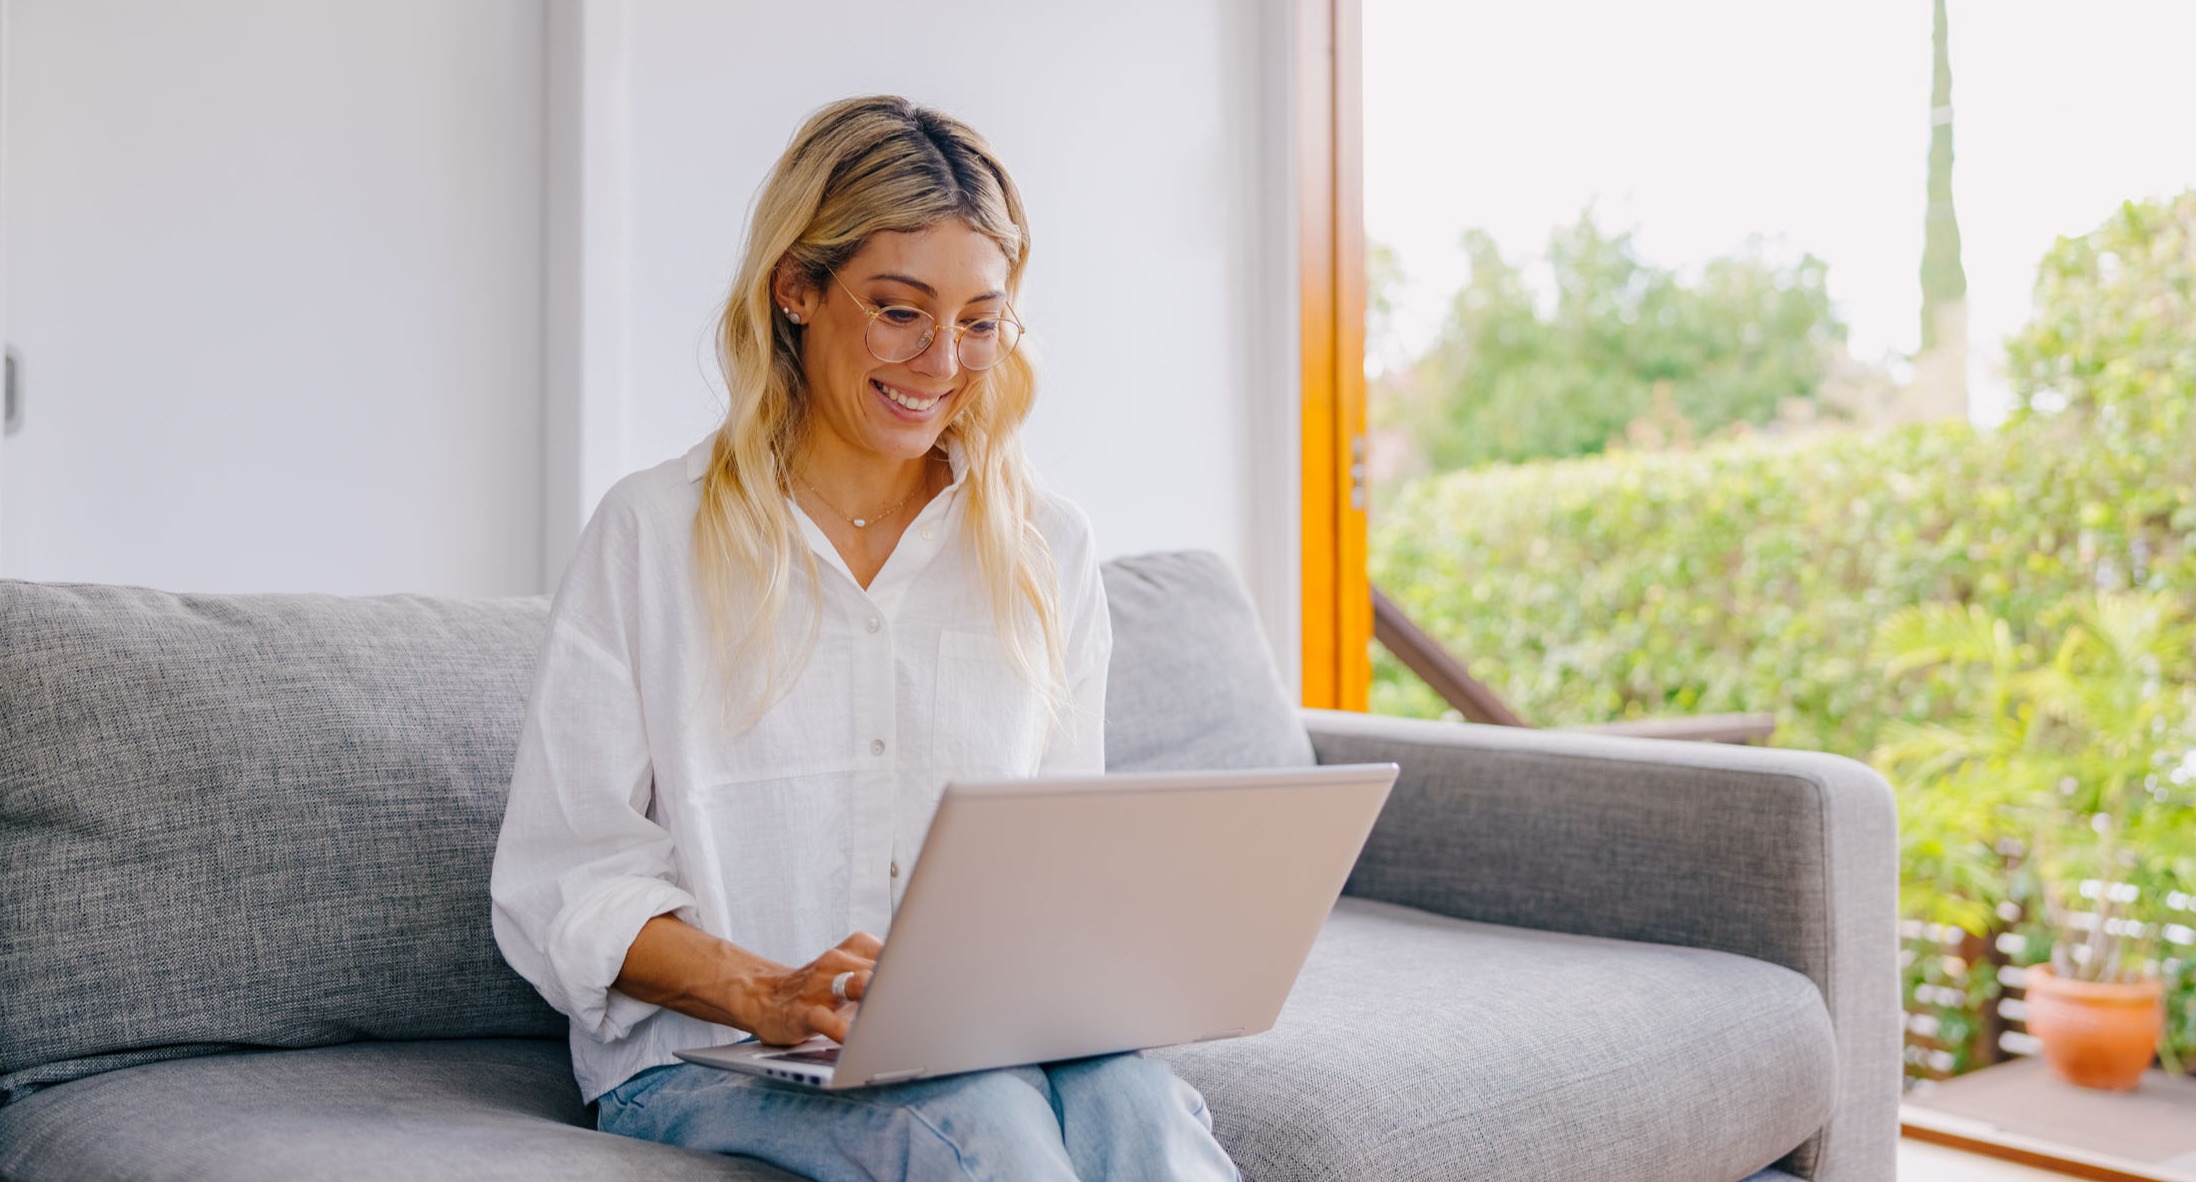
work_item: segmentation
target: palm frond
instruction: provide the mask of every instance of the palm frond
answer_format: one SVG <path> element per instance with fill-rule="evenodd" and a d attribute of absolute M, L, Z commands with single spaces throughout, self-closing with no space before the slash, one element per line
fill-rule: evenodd
<path fill-rule="evenodd" d="M 1878 627 L 1873 646 L 1874 659 L 1883 664 L 1887 675 L 1895 677 L 1910 671 L 1935 665 L 1991 664 L 1999 660 L 2011 647 L 2010 629 L 1980 605 L 1934 602 L 1906 606 L 1889 615 Z"/>

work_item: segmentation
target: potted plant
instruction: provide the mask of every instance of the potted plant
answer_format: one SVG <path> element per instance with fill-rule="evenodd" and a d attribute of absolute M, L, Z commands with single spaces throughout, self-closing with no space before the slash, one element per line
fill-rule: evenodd
<path fill-rule="evenodd" d="M 2158 1048 L 2165 1021 L 2161 968 L 2173 907 L 2196 879 L 2196 639 L 2180 599 L 2161 592 L 2132 591 L 2092 595 L 2065 610 L 2049 652 L 2020 642 L 2010 624 L 1976 606 L 1932 604 L 1905 609 L 1883 622 L 1876 650 L 1890 676 L 1935 669 L 1938 689 L 1963 702 L 1951 720 L 1891 727 L 1876 760 L 1913 804 L 1907 823 L 1921 822 L 1910 845 L 1936 848 L 1936 866 L 1955 872 L 1952 883 L 1933 883 L 1939 909 L 1973 918 L 2009 903 L 2027 913 L 2049 956 L 2027 968 L 2027 1025 L 2059 1075 L 2085 1087 L 2133 1089 Z M 2010 860 L 2001 899 L 1974 898 L 1962 887 L 1986 882 L 1993 857 Z M 1926 856 L 1908 872 L 1932 869 Z"/>

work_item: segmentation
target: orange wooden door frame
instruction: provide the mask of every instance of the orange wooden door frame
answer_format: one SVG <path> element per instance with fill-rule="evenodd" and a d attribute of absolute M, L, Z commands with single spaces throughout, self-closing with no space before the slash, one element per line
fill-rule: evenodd
<path fill-rule="evenodd" d="M 1372 603 L 1367 568 L 1364 342 L 1366 282 L 1362 189 L 1361 0 L 1298 0 L 1295 118 L 1298 165 L 1302 411 L 1302 676 L 1304 705 L 1361 711 L 1367 709 L 1371 679 Z"/>

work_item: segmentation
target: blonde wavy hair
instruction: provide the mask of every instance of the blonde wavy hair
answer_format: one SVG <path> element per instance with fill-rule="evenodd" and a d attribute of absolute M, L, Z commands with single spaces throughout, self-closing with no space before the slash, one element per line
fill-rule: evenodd
<path fill-rule="evenodd" d="M 757 198 L 742 260 L 718 323 L 717 347 L 728 396 L 727 413 L 714 438 L 693 532 L 699 588 L 724 681 L 726 718 L 744 731 L 788 691 L 810 656 L 821 622 L 821 594 L 812 593 L 807 625 L 796 633 L 785 630 L 797 567 L 813 593 L 819 590 L 817 566 L 788 505 L 791 465 L 808 405 L 799 327 L 777 313 L 771 285 L 781 263 L 819 289 L 879 231 L 917 232 L 954 218 L 997 243 L 1008 261 L 1007 298 L 1015 299 L 1029 254 L 1028 224 L 1018 189 L 985 140 L 960 121 L 897 96 L 842 99 L 811 114 L 777 162 Z M 1056 718 L 1066 699 L 1057 569 L 1034 520 L 1035 491 L 1018 433 L 1035 400 L 1036 376 L 1026 345 L 992 368 L 969 376 L 963 404 L 942 434 L 958 441 L 965 457 L 964 522 L 1007 654 L 1024 679 L 1042 691 Z M 763 673 L 752 696 L 741 693 L 741 673 Z"/>

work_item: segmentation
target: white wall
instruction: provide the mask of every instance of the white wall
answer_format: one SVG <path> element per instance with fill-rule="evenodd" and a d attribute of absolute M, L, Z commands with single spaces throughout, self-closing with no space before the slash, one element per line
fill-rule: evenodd
<path fill-rule="evenodd" d="M 623 451 L 628 468 L 681 452 L 714 426 L 722 409 L 709 332 L 736 261 L 752 196 L 794 130 L 814 107 L 855 93 L 900 93 L 963 118 L 993 142 L 1021 186 L 1033 221 L 1034 250 L 1022 308 L 1045 375 L 1027 439 L 1041 474 L 1088 511 L 1107 555 L 1192 546 L 1219 551 L 1249 579 L 1289 671 L 1296 669 L 1294 284 L 1287 125 L 1288 6 L 1248 0 L 1130 0 L 1104 5 L 1051 6 L 993 0 L 923 10 L 872 0 L 818 6 L 633 0 L 622 6 L 626 60 L 626 282 Z"/>
<path fill-rule="evenodd" d="M 506 593 L 540 585 L 541 329 L 543 14 L 539 0 L 416 0 L 308 5 L 209 0 L 180 4 L 78 0 L 10 0 L 6 182 L 9 333 L 25 359 L 25 427 L 6 446 L 0 575 L 151 584 L 178 589 Z"/>

